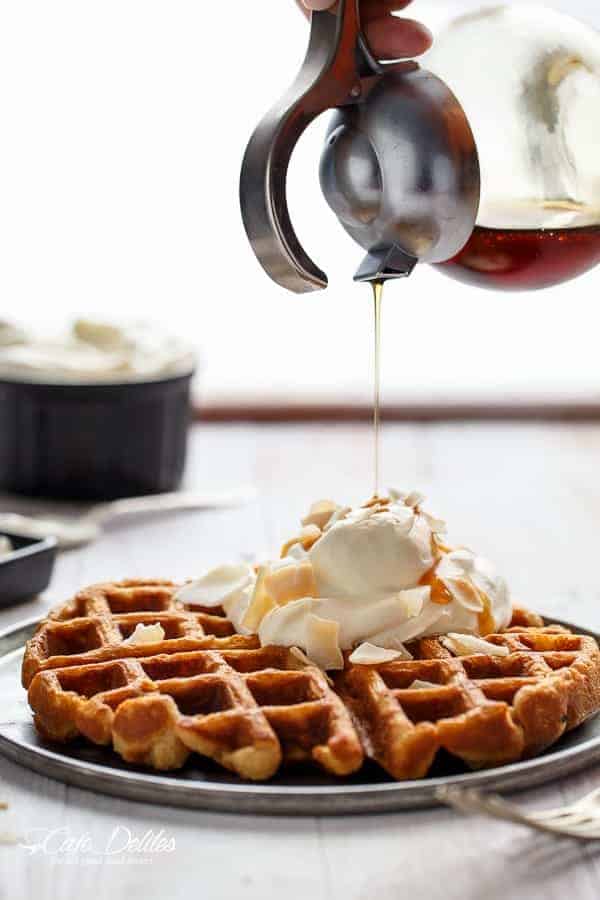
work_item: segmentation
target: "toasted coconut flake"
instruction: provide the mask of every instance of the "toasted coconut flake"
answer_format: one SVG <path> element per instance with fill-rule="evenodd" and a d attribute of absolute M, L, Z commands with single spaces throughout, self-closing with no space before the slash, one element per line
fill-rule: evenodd
<path fill-rule="evenodd" d="M 283 606 L 275 605 L 263 618 L 258 629 L 258 635 L 263 646 L 269 645 L 288 646 L 306 646 L 306 616 L 313 611 L 315 601 L 311 598 L 303 598 L 290 602 Z"/>
<path fill-rule="evenodd" d="M 286 557 L 290 549 L 299 543 L 307 552 L 321 536 L 321 530 L 316 524 L 310 524 L 302 528 L 299 534 L 289 540 L 282 546 L 280 557 Z"/>
<path fill-rule="evenodd" d="M 301 521 L 303 526 L 308 526 L 312 524 L 316 525 L 321 530 L 323 530 L 339 507 L 334 501 L 326 499 L 314 502 L 311 506 L 309 512 Z"/>
<path fill-rule="evenodd" d="M 352 652 L 349 658 L 350 663 L 361 665 L 375 665 L 390 662 L 399 659 L 407 659 L 412 658 L 406 649 L 386 649 L 376 646 L 369 642 L 364 642 Z"/>
<path fill-rule="evenodd" d="M 261 566 L 258 571 L 253 593 L 252 597 L 242 620 L 242 627 L 252 632 L 256 632 L 263 618 L 271 609 L 275 608 L 276 604 L 272 597 L 267 592 L 265 586 L 266 577 L 270 570 L 268 566 Z"/>
<path fill-rule="evenodd" d="M 502 657 L 509 655 L 510 652 L 508 647 L 492 643 L 474 635 L 454 633 L 451 633 L 441 639 L 442 644 L 456 656 L 466 656 L 480 654 L 491 656 Z"/>
<path fill-rule="evenodd" d="M 430 595 L 430 589 L 426 586 L 419 587 L 399 592 L 397 596 L 400 605 L 408 619 L 414 618 L 420 615 L 423 609 L 424 604 Z"/>
<path fill-rule="evenodd" d="M 447 531 L 447 525 L 445 521 L 431 514 L 422 511 L 421 513 L 427 522 L 434 535 L 441 534 L 445 534 Z"/>
<path fill-rule="evenodd" d="M 317 587 L 313 568 L 310 560 L 306 559 L 269 572 L 265 578 L 265 589 L 277 605 L 284 605 L 294 600 L 317 596 Z"/>
<path fill-rule="evenodd" d="M 296 543 L 291 546 L 286 555 L 285 560 L 293 560 L 300 561 L 308 558 L 308 553 L 300 543 Z"/>
<path fill-rule="evenodd" d="M 165 633 L 164 629 L 160 623 L 155 623 L 147 625 L 139 622 L 132 634 L 122 643 L 136 645 L 153 644 L 165 640 Z"/>
<path fill-rule="evenodd" d="M 425 519 L 433 534 L 444 534 L 447 530 L 447 526 L 445 521 L 425 511 L 421 508 L 426 498 L 420 493 L 416 491 L 408 492 L 401 491 L 394 489 L 389 489 L 390 502 L 403 504 L 407 507 L 411 508 Z"/>
<path fill-rule="evenodd" d="M 338 507 L 323 529 L 324 533 L 325 532 L 331 529 L 337 522 L 341 521 L 346 518 L 351 511 L 351 507 L 346 506 L 344 507 Z"/>
<path fill-rule="evenodd" d="M 408 492 L 390 488 L 388 492 L 391 503 L 399 503 L 416 510 L 425 499 L 425 497 L 420 493 L 416 491 Z"/>
<path fill-rule="evenodd" d="M 374 495 L 370 500 L 363 504 L 361 508 L 366 509 L 380 509 L 389 506 L 390 502 L 390 497 L 382 497 L 378 495 Z"/>
<path fill-rule="evenodd" d="M 455 601 L 467 610 L 478 614 L 484 611 L 485 605 L 480 592 L 472 582 L 462 577 L 458 578 L 440 578 L 440 580 L 451 594 Z"/>
<path fill-rule="evenodd" d="M 406 506 L 416 509 L 425 501 L 425 496 L 415 490 L 404 497 L 404 502 Z"/>
<path fill-rule="evenodd" d="M 334 621 L 321 618 L 311 613 L 307 618 L 306 631 L 306 650 L 309 657 L 323 670 L 341 670 L 344 666 L 343 656 L 339 644 L 339 623 Z"/>
<path fill-rule="evenodd" d="M 254 592 L 242 621 L 242 626 L 256 632 L 265 615 L 276 606 L 283 606 L 298 599 L 316 597 L 317 589 L 313 568 L 309 559 L 296 562 L 290 560 L 280 561 L 272 566 L 263 566 L 259 572 Z"/>
<path fill-rule="evenodd" d="M 416 679 L 409 687 L 410 690 L 420 690 L 437 689 L 441 685 L 428 681 Z"/>
<path fill-rule="evenodd" d="M 254 581 L 255 575 L 253 568 L 247 564 L 223 565 L 213 569 L 200 578 L 191 581 L 183 585 L 176 593 L 175 599 L 184 603 L 195 604 L 209 608 L 222 606 L 225 602 L 240 595 L 243 590 Z"/>
<path fill-rule="evenodd" d="M 253 582 L 238 594 L 233 595 L 223 603 L 223 608 L 227 617 L 234 627 L 237 632 L 243 634 L 250 634 L 251 632 L 243 626 L 243 620 L 252 598 L 254 587 Z"/>

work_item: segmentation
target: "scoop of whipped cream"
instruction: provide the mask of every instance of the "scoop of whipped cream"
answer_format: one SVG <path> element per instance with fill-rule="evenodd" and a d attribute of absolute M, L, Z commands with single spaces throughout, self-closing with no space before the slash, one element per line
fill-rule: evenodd
<path fill-rule="evenodd" d="M 424 575 L 433 567 L 435 559 L 431 525 L 428 518 L 399 499 L 387 505 L 367 507 L 352 510 L 325 531 L 312 547 L 309 553 L 318 587 L 318 596 L 363 605 L 367 598 L 370 605 L 386 599 L 400 591 L 416 587 Z"/>
<path fill-rule="evenodd" d="M 74 322 L 70 331 L 57 337 L 46 337 L 25 331 L 8 322 L 0 321 L 0 376 L 25 381 L 54 381 L 71 383 L 110 382 L 150 380 L 191 372 L 195 365 L 195 355 L 191 346 L 177 338 L 163 333 L 146 323 L 134 323 L 122 326 L 107 322 L 80 319 Z"/>
<path fill-rule="evenodd" d="M 374 664 L 384 659 L 410 658 L 409 642 L 431 635 L 464 634 L 482 637 L 505 628 L 511 620 L 512 607 L 508 587 L 489 561 L 467 549 L 452 549 L 444 543 L 445 523 L 422 510 L 420 495 L 392 491 L 387 499 L 376 499 L 357 509 L 344 508 L 325 500 L 313 505 L 298 534 L 284 544 L 282 559 L 259 566 L 223 566 L 184 586 L 178 594 L 179 600 L 208 607 L 221 606 L 239 633 L 257 633 L 263 646 L 271 644 L 299 648 L 326 670 L 343 667 L 342 651 L 357 649 L 351 658 L 357 662 Z"/>

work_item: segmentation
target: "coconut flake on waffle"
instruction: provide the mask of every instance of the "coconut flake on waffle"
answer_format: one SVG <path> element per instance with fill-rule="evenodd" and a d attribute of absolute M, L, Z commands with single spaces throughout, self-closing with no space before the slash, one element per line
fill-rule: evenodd
<path fill-rule="evenodd" d="M 454 655 L 459 657 L 477 654 L 484 654 L 490 656 L 503 657 L 509 655 L 509 649 L 506 645 L 492 643 L 474 635 L 466 634 L 451 633 L 441 638 L 441 643 Z"/>
<path fill-rule="evenodd" d="M 395 649 L 385 649 L 368 642 L 364 642 L 352 652 L 349 658 L 349 662 L 353 664 L 364 665 L 377 665 L 401 659 L 408 660 L 412 659 L 412 655 L 403 647 L 399 647 Z"/>
<path fill-rule="evenodd" d="M 165 640 L 165 633 L 164 629 L 160 623 L 155 623 L 146 625 L 142 623 L 138 623 L 130 636 L 123 641 L 123 643 L 137 645 L 153 644 Z"/>
<path fill-rule="evenodd" d="M 318 525 L 313 523 L 303 526 L 298 534 L 284 543 L 280 555 L 282 558 L 288 555 L 289 551 L 294 547 L 298 545 L 307 552 L 321 536 L 322 532 Z"/>
<path fill-rule="evenodd" d="M 201 578 L 188 582 L 177 591 L 175 599 L 185 604 L 192 604 L 209 608 L 217 608 L 241 593 L 248 586 L 254 582 L 256 577 L 253 568 L 245 563 L 236 565 L 224 565 L 214 568 Z"/>
<path fill-rule="evenodd" d="M 312 504 L 308 513 L 301 521 L 302 526 L 316 525 L 321 532 L 328 524 L 333 516 L 340 508 L 334 501 L 328 500 L 320 500 Z"/>
<path fill-rule="evenodd" d="M 306 625 L 306 647 L 308 656 L 323 670 L 343 670 L 344 662 L 339 643 L 339 623 L 333 620 L 323 619 L 313 614 L 308 615 Z"/>
<path fill-rule="evenodd" d="M 261 567 L 258 572 L 252 595 L 242 622 L 245 628 L 256 631 L 264 618 L 271 610 L 284 606 L 296 600 L 316 596 L 317 590 L 312 564 L 309 559 L 296 560 L 287 558 Z"/>

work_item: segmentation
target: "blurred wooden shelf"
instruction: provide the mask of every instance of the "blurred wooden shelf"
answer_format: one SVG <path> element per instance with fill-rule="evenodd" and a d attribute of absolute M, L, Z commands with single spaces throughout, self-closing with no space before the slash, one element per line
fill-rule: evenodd
<path fill-rule="evenodd" d="M 558 400 L 510 400 L 485 403 L 480 400 L 468 400 L 426 403 L 421 401 L 384 405 L 382 409 L 383 421 L 404 422 L 471 421 L 475 420 L 492 421 L 600 421 L 600 399 L 565 398 Z M 193 407 L 194 420 L 208 422 L 262 422 L 266 423 L 287 422 L 351 422 L 372 421 L 374 408 L 369 404 L 339 403 L 289 403 L 273 402 L 207 403 L 197 402 Z"/>

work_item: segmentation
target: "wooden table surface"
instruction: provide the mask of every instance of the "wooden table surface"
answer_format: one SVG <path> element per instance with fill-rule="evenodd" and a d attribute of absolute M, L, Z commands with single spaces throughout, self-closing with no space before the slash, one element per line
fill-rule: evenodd
<path fill-rule="evenodd" d="M 535 835 L 521 828 L 440 810 L 377 816 L 337 818 L 273 818 L 203 813 L 121 801 L 64 786 L 0 758 L 0 798 L 10 805 L 0 816 L 0 831 L 14 837 L 57 832 L 73 841 L 68 852 L 56 853 L 58 837 L 33 854 L 14 841 L 0 847 L 0 898 L 77 898 L 199 898 L 203 900 L 269 900 L 276 897 L 288 900 L 452 900 L 526 898 L 594 900 L 600 895 L 600 845 L 582 845 Z M 511 581 L 515 596 L 533 607 L 599 629 L 600 425 L 470 424 L 389 425 L 383 432 L 384 483 L 420 490 L 430 498 L 429 508 L 448 519 L 452 536 L 493 558 Z M 45 597 L 0 614 L 0 628 L 40 612 L 88 582 L 131 576 L 190 576 L 215 563 L 276 547 L 311 501 L 323 495 L 356 502 L 371 492 L 371 432 L 367 425 L 197 426 L 193 433 L 187 485 L 215 489 L 253 483 L 260 489 L 257 503 L 231 512 L 193 513 L 116 527 L 94 546 L 60 556 L 52 586 Z M 523 806 L 555 806 L 597 786 L 600 766 L 541 789 L 521 794 Z M 173 842 L 172 852 L 140 853 L 123 849 L 126 838 L 142 840 L 149 831 Z"/>

